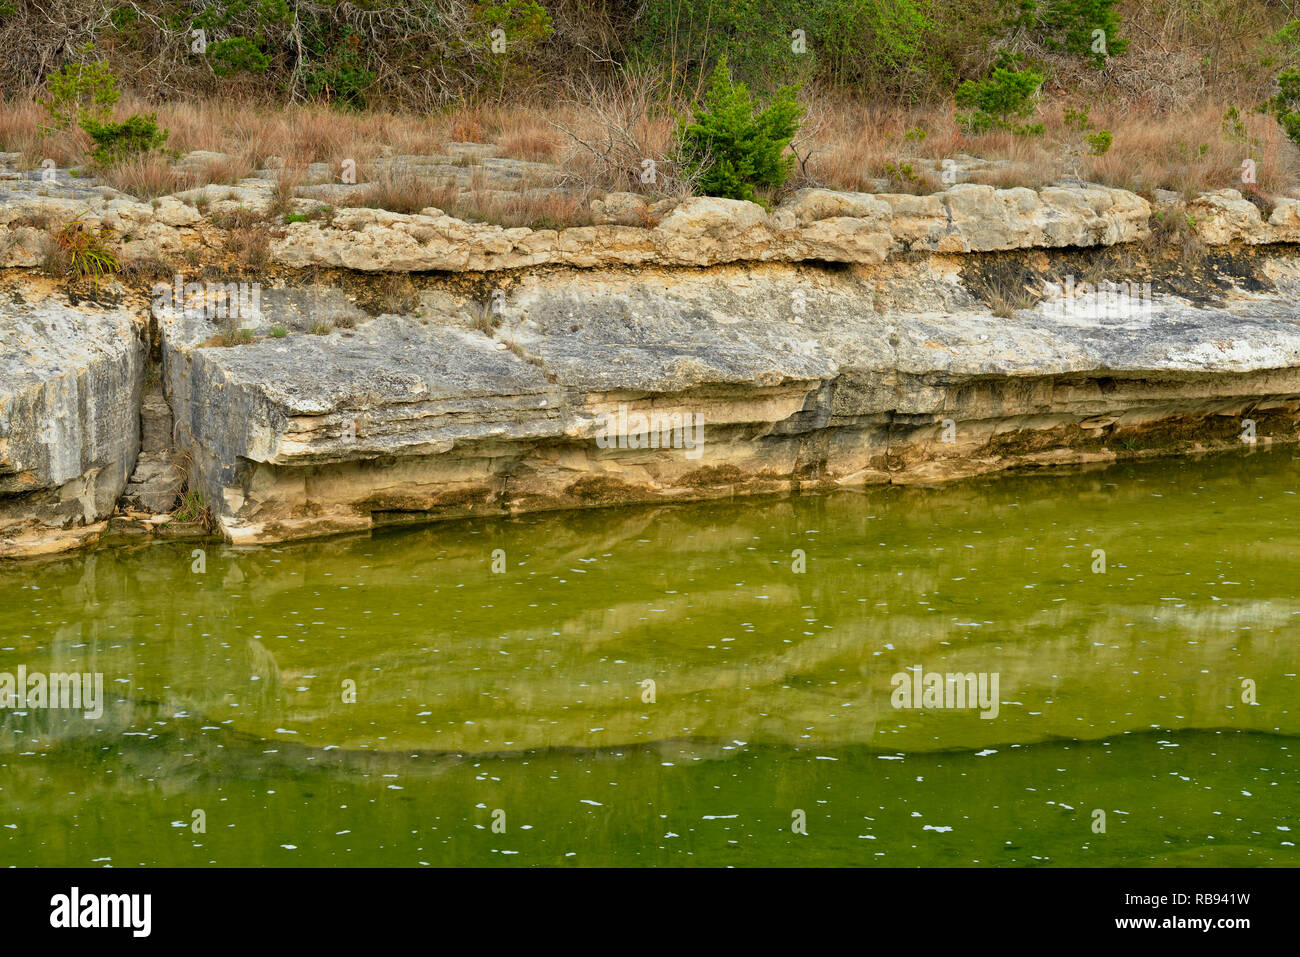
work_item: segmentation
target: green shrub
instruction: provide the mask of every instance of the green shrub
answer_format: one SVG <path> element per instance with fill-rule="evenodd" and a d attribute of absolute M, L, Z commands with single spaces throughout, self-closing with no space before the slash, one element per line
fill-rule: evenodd
<path fill-rule="evenodd" d="M 49 96 L 41 103 L 55 128 L 64 129 L 75 121 L 107 121 L 120 96 L 116 76 L 103 62 L 79 64 L 67 64 L 47 78 Z M 79 51 L 84 55 L 93 53 L 89 44 Z"/>
<path fill-rule="evenodd" d="M 930 0 L 879 0 L 865 4 L 858 0 L 824 0 L 814 5 L 815 46 L 823 76 L 832 83 L 843 86 L 863 86 L 907 96 L 921 96 L 953 80 L 951 63 L 939 51 L 936 41 L 939 28 L 930 12 L 934 5 Z"/>
<path fill-rule="evenodd" d="M 1127 47 L 1127 41 L 1119 36 L 1120 19 L 1114 8 L 1116 0 L 1050 0 L 1042 5 L 1042 21 L 1048 32 L 1046 42 L 1049 47 L 1091 58 L 1097 66 L 1104 65 L 1107 56 L 1121 55 Z M 1105 53 L 1095 49 L 1094 33 L 1099 30 L 1103 33 Z"/>
<path fill-rule="evenodd" d="M 360 37 L 350 32 L 330 52 L 317 52 L 316 57 L 305 70 L 304 85 L 309 95 L 325 99 L 330 105 L 361 109 L 366 108 L 366 93 L 375 81 L 375 74 L 366 67 L 360 56 Z"/>
<path fill-rule="evenodd" d="M 1006 22 L 1009 28 L 1022 28 L 1036 34 L 1048 49 L 1089 57 L 1098 67 L 1103 66 L 1107 57 L 1123 54 L 1127 47 L 1127 40 L 1119 36 L 1121 21 L 1114 8 L 1116 0 L 1017 0 L 1013 16 Z M 1095 35 L 1095 31 L 1101 31 L 1103 42 L 1099 50 Z"/>
<path fill-rule="evenodd" d="M 550 16 L 542 5 L 534 0 L 479 0 L 470 11 L 474 21 L 483 32 L 481 43 L 486 54 L 482 68 L 496 84 L 498 99 L 503 98 L 507 79 L 519 73 L 521 60 L 537 46 L 551 36 L 553 28 Z M 502 34 L 494 38 L 492 33 L 499 30 Z"/>
<path fill-rule="evenodd" d="M 795 99 L 795 92 L 790 86 L 779 89 L 766 107 L 758 112 L 746 84 L 733 82 L 724 55 L 716 66 L 703 103 L 696 108 L 694 121 L 680 123 L 678 136 L 682 165 L 689 176 L 698 178 L 699 190 L 707 195 L 756 201 L 756 189 L 778 187 L 785 182 L 795 158 L 786 151 L 798 128 L 803 111 Z"/>
<path fill-rule="evenodd" d="M 1263 109 L 1275 117 L 1292 143 L 1300 144 L 1300 70 L 1286 70 L 1277 77 L 1278 92 L 1263 104 Z"/>
<path fill-rule="evenodd" d="M 1082 181 L 1079 169 L 1081 160 L 1085 152 L 1093 156 L 1102 156 L 1109 150 L 1113 142 L 1113 136 L 1110 131 L 1097 128 L 1092 122 L 1089 115 L 1090 107 L 1086 104 L 1078 109 L 1065 108 L 1063 118 L 1065 127 L 1068 132 L 1064 142 L 1065 156 L 1077 183 Z"/>
<path fill-rule="evenodd" d="M 161 148 L 169 136 L 169 131 L 158 127 L 155 114 L 133 114 L 120 123 L 102 122 L 91 119 L 83 120 L 81 126 L 91 137 L 95 144 L 92 150 L 92 157 L 99 166 L 108 166 L 125 159 Z"/>
<path fill-rule="evenodd" d="M 1017 70 L 1017 59 L 1003 52 L 999 57 L 990 76 L 982 80 L 966 80 L 958 88 L 955 95 L 956 104 L 972 111 L 958 116 L 958 122 L 972 133 L 983 133 L 994 129 L 1007 130 L 1022 135 L 1041 135 L 1044 129 L 1042 124 L 1023 124 L 1015 121 L 1030 117 L 1036 108 L 1035 96 L 1044 79 L 1043 74 L 1032 68 Z"/>
<path fill-rule="evenodd" d="M 725 57 L 736 78 L 758 89 L 768 90 L 806 78 L 815 69 L 821 47 L 818 22 L 824 15 L 822 9 L 836 3 L 843 6 L 848 0 L 729 0 L 723 4 L 693 0 L 645 0 L 637 16 L 630 48 L 632 59 L 653 64 L 694 89 L 709 74 L 710 66 Z M 795 54 L 793 30 L 804 29 L 806 51 Z"/>
<path fill-rule="evenodd" d="M 1089 115 L 1090 107 L 1086 105 L 1078 109 L 1064 109 L 1064 126 L 1075 133 L 1081 146 L 1086 146 L 1091 155 L 1100 156 L 1108 152 L 1113 142 L 1113 136 L 1109 130 L 1099 129 L 1092 122 Z"/>
<path fill-rule="evenodd" d="M 1091 154 L 1095 156 L 1101 156 L 1108 152 L 1113 143 L 1113 134 L 1108 130 L 1102 129 L 1095 132 L 1085 134 L 1083 139 Z"/>
<path fill-rule="evenodd" d="M 266 70 L 270 62 L 269 56 L 262 52 L 254 42 L 244 37 L 234 37 L 208 44 L 207 53 L 213 70 L 218 76 L 229 77 L 242 72 L 262 73 Z"/>
<path fill-rule="evenodd" d="M 87 278 L 96 279 L 117 272 L 120 267 L 119 260 L 107 243 L 107 232 L 102 227 L 97 234 L 86 228 L 79 216 L 54 234 L 48 265 L 52 272 L 76 279 Z"/>

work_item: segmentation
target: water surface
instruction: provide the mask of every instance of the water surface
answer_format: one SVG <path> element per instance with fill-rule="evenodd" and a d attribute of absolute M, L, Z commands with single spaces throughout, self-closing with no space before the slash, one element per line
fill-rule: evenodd
<path fill-rule="evenodd" d="M 0 710 L 0 865 L 972 865 L 1300 865 L 1297 646 L 1300 639 L 1300 474 L 1295 451 L 1261 451 L 1194 460 L 1168 460 L 1082 472 L 993 477 L 931 489 L 888 488 L 785 499 L 566 513 L 387 530 L 366 536 L 247 550 L 208 544 L 199 572 L 191 543 L 102 550 L 51 560 L 0 565 L 0 672 L 102 672 L 106 705 L 98 720 L 68 710 Z M 998 716 L 967 710 L 893 708 L 891 677 L 919 665 L 924 672 L 998 674 Z"/>

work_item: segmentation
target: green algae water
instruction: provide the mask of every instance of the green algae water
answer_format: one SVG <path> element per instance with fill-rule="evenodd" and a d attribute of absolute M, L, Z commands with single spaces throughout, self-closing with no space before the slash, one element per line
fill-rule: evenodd
<path fill-rule="evenodd" d="M 0 673 L 102 673 L 102 713 L 10 703 L 0 714 L 0 865 L 134 866 L 757 865 L 944 866 L 1299 865 L 1300 459 L 1287 449 L 1060 473 L 992 477 L 935 488 L 883 488 L 786 499 L 566 513 L 389 529 L 368 536 L 250 549 L 176 543 L 0 565 Z M 914 672 L 997 677 L 995 706 L 901 697 Z"/>

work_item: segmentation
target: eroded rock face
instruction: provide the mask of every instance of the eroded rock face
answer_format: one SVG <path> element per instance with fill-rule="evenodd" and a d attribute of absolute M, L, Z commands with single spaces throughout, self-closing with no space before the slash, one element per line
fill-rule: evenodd
<path fill-rule="evenodd" d="M 814 189 L 798 190 L 771 212 L 754 203 L 709 197 L 650 207 L 643 198 L 627 193 L 610 193 L 591 207 L 597 225 L 555 229 L 510 228 L 461 220 L 432 207 L 411 215 L 348 205 L 363 202 L 366 185 L 322 183 L 297 187 L 304 197 L 289 204 L 301 213 L 328 201 L 342 207 L 329 219 L 290 223 L 276 229 L 269 248 L 272 262 L 295 268 L 330 266 L 370 272 L 513 270 L 547 265 L 586 268 L 635 265 L 708 266 L 737 262 L 796 262 L 812 260 L 868 264 L 883 262 L 892 251 L 972 252 L 1044 247 L 1113 245 L 1142 238 L 1148 231 L 1149 204 L 1134 193 L 1094 186 L 1002 189 L 963 183 L 931 196 L 881 195 Z M 219 251 L 223 233 L 212 223 L 227 215 L 261 215 L 270 209 L 276 189 L 273 179 L 253 177 L 231 186 L 205 186 L 142 202 L 107 187 L 86 187 L 66 178 L 41 183 L 31 173 L 0 195 L 0 266 L 31 267 L 43 263 L 55 232 L 75 219 L 92 231 L 106 230 L 124 262 L 171 261 L 186 251 Z M 502 184 L 546 180 L 533 164 L 488 158 Z M 1243 239 L 1253 234 L 1229 201 L 1212 194 L 1205 202 L 1221 204 L 1226 234 Z M 386 161 L 393 170 L 444 168 L 416 162 L 420 157 L 396 157 Z M 193 164 L 216 161 L 201 155 Z"/>
<path fill-rule="evenodd" d="M 813 189 L 798 190 L 770 214 L 756 203 L 709 197 L 691 198 L 672 209 L 653 227 L 629 225 L 649 215 L 621 194 L 602 202 L 596 213 L 610 225 L 538 231 L 468 223 L 430 210 L 413 215 L 359 209 L 343 210 L 330 222 L 294 223 L 271 246 L 271 256 L 281 264 L 295 267 L 322 264 L 366 271 L 471 270 L 484 272 L 555 264 L 588 268 L 615 265 L 709 266 L 737 262 L 797 262 L 811 260 L 869 264 L 881 263 L 894 250 L 964 252 L 1046 247 L 1109 245 L 1143 238 L 1148 233 L 1149 203 L 1134 194 L 1100 187 L 999 190 L 965 183 L 933 196 L 877 195 Z"/>
<path fill-rule="evenodd" d="M 95 537 L 116 502 L 146 514 L 174 508 L 187 472 L 230 541 L 263 542 L 369 528 L 381 523 L 556 508 L 787 492 L 815 485 L 934 481 L 1015 466 L 1111 460 L 1122 452 L 1200 451 L 1239 445 L 1245 431 L 1264 441 L 1295 441 L 1300 403 L 1300 265 L 1276 249 L 1251 253 L 1259 267 L 1216 306 L 1164 296 L 1107 313 L 1102 295 L 1062 287 L 1038 306 L 999 318 L 962 280 L 969 261 L 1009 263 L 1010 287 L 1025 285 L 1029 263 L 1145 238 L 1151 208 L 1136 195 L 1094 186 L 1002 190 L 967 184 L 926 196 L 799 190 L 775 209 L 712 197 L 652 208 L 633 194 L 610 194 L 596 211 L 602 225 L 555 230 L 508 229 L 458 220 L 430 207 L 413 216 L 360 208 L 275 230 L 269 256 L 283 267 L 337 266 L 360 273 L 413 273 L 407 293 L 375 294 L 387 277 L 334 276 L 326 286 L 266 276 L 251 345 L 214 346 L 218 322 L 161 305 L 162 392 L 141 393 L 149 303 L 116 284 L 123 306 L 70 305 L 62 296 L 27 289 L 0 300 L 0 556 L 55 551 Z M 0 264 L 29 265 L 42 259 L 53 227 L 77 217 L 146 256 L 184 251 L 192 264 L 223 247 L 188 194 L 144 203 L 61 179 L 50 187 L 16 189 L 0 203 Z M 1300 242 L 1300 201 L 1280 200 L 1264 220 L 1258 205 L 1227 189 L 1192 204 L 1197 233 L 1226 263 L 1265 243 Z M 220 189 L 208 212 L 267 207 L 274 197 L 266 179 Z M 373 316 L 377 301 L 406 314 Z M 503 163 L 502 177 L 533 175 Z"/>
<path fill-rule="evenodd" d="M 942 263 L 840 269 L 771 264 L 698 270 L 562 271 L 533 275 L 511 287 L 492 336 L 450 309 L 419 317 L 386 316 L 334 334 L 223 349 L 200 346 L 209 331 L 203 323 L 163 322 L 168 390 L 224 535 L 236 542 L 273 541 L 403 521 L 553 508 L 780 493 L 822 484 L 935 481 L 1014 466 L 1112 460 L 1123 450 L 1186 451 L 1239 446 L 1247 417 L 1260 441 L 1295 441 L 1300 407 L 1300 314 L 1286 299 L 1242 299 L 1216 309 L 1167 297 L 1118 315 L 1094 296 L 1046 302 L 1008 318 L 993 317 Z"/>
<path fill-rule="evenodd" d="M 1300 242 L 1300 201 L 1293 198 L 1278 198 L 1266 220 L 1261 208 L 1234 189 L 1225 189 L 1199 195 L 1187 204 L 1187 213 L 1192 219 L 1196 236 L 1208 245 L 1292 243 Z"/>
<path fill-rule="evenodd" d="M 124 308 L 73 307 L 53 296 L 37 302 L 0 295 L 0 556 L 60 551 L 94 539 L 113 510 L 135 464 L 140 439 L 139 408 L 146 350 L 141 319 Z"/>
<path fill-rule="evenodd" d="M 173 449 L 171 410 L 163 396 L 161 383 L 153 383 L 142 392 L 140 415 L 141 427 L 140 452 L 120 501 L 128 508 L 152 514 L 166 514 L 174 509 L 184 488 L 185 474 Z"/>
<path fill-rule="evenodd" d="M 918 251 L 947 252 L 978 252 L 1041 247 L 1045 248 L 1106 246 L 1141 239 L 1149 233 L 1150 204 L 1134 193 L 1101 187 L 1048 187 L 1038 191 L 1025 188 L 1001 189 L 975 184 L 958 184 L 941 193 L 924 196 L 888 194 L 878 197 L 892 208 L 891 234 L 897 248 Z"/>

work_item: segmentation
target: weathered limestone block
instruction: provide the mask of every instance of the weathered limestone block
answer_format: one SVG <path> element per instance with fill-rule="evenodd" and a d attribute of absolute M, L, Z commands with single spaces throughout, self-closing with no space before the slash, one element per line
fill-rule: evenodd
<path fill-rule="evenodd" d="M 891 230 L 895 248 L 939 252 L 977 252 L 1037 247 L 1098 246 L 1138 240 L 1148 234 L 1149 204 L 1139 196 L 1125 191 L 1096 187 L 1047 187 L 1037 192 L 1027 188 L 1000 189 L 976 184 L 958 184 L 941 193 L 924 196 L 888 194 L 879 197 L 892 207 Z"/>
<path fill-rule="evenodd" d="M 887 228 L 891 213 L 890 205 L 881 197 L 864 193 L 842 192 L 816 188 L 797 190 L 774 211 L 772 219 L 777 228 L 787 230 L 804 227 L 822 220 L 844 218 L 850 218 L 863 220 L 878 228 Z"/>
<path fill-rule="evenodd" d="M 891 207 L 890 231 L 895 248 L 905 249 L 928 250 L 939 252 L 960 252 L 965 250 L 966 242 L 949 221 L 947 211 L 939 194 L 921 196 L 906 194 L 882 194 L 877 197 Z"/>
<path fill-rule="evenodd" d="M 591 202 L 592 216 L 599 225 L 647 226 L 650 216 L 650 203 L 642 196 L 626 192 L 613 192 Z"/>
<path fill-rule="evenodd" d="M 1187 204 L 1187 213 L 1194 217 L 1196 234 L 1204 242 L 1211 245 L 1221 245 L 1233 242 L 1258 243 L 1270 241 L 1269 231 L 1265 225 L 1258 207 L 1253 203 L 1243 198 L 1241 193 L 1234 189 L 1225 189 L 1199 195 Z"/>
<path fill-rule="evenodd" d="M 1292 198 L 1280 198 L 1276 203 L 1268 221 L 1268 225 L 1271 235 L 1269 241 L 1287 243 L 1300 243 L 1300 201 Z"/>
<path fill-rule="evenodd" d="M 0 556 L 58 551 L 92 539 L 113 509 L 135 463 L 140 434 L 139 403 L 145 354 L 141 319 L 122 308 L 101 311 L 92 307 L 74 308 L 52 297 L 36 303 L 3 296 L 0 300 Z"/>

